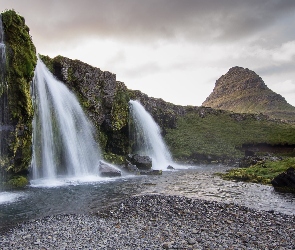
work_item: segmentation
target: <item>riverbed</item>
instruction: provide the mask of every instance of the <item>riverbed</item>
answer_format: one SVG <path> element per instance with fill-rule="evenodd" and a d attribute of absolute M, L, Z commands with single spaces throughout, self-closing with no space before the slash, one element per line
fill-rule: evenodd
<path fill-rule="evenodd" d="M 124 200 L 130 196 L 158 194 L 184 196 L 190 198 L 195 198 L 210 201 L 215 201 L 225 203 L 232 203 L 259 210 L 280 212 L 284 214 L 295 215 L 295 196 L 292 194 L 286 194 L 275 192 L 272 187 L 258 184 L 227 181 L 213 174 L 225 171 L 229 168 L 221 165 L 202 165 L 179 170 L 169 171 L 164 171 L 162 176 L 125 176 L 125 177 L 83 182 L 75 181 L 65 183 L 62 185 L 49 186 L 43 185 L 32 185 L 22 190 L 6 193 L 7 196 L 11 195 L 13 199 L 4 201 L 0 205 L 0 219 L 2 231 L 8 227 L 12 227 L 18 223 L 29 220 L 33 220 L 47 216 L 59 214 L 88 214 L 102 210 L 106 207 Z"/>

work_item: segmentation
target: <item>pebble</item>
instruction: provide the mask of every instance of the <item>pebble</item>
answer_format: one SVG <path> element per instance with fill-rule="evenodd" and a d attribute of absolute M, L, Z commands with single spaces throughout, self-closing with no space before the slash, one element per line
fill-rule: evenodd
<path fill-rule="evenodd" d="M 116 205 L 94 214 L 69 214 L 50 216 L 37 220 L 23 223 L 2 234 L 0 238 L 0 249 L 6 250 L 15 249 L 149 249 L 268 249 L 294 249 L 295 243 L 295 216 L 274 212 L 260 211 L 237 205 L 188 198 L 180 196 L 148 195 L 131 197 Z"/>

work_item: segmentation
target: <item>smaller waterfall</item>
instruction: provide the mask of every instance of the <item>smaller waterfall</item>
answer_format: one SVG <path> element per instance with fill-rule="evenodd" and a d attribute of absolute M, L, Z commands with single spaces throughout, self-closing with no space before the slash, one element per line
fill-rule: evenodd
<path fill-rule="evenodd" d="M 162 138 L 160 128 L 156 123 L 152 117 L 144 108 L 138 101 L 131 100 L 129 103 L 130 111 L 132 118 L 133 125 L 132 132 L 129 134 L 135 138 L 131 138 L 135 141 L 135 153 L 142 155 L 146 155 L 152 158 L 153 169 L 167 170 L 168 165 L 173 164 L 172 158 L 170 153 Z"/>
<path fill-rule="evenodd" d="M 32 161 L 33 179 L 37 179 L 41 178 L 46 179 L 55 180 L 60 176 L 77 178 L 89 175 L 97 175 L 99 160 L 101 160 L 101 155 L 99 147 L 95 140 L 94 130 L 85 115 L 78 101 L 73 93 L 61 82 L 55 79 L 40 59 L 38 59 L 32 88 L 33 101 L 35 106 L 35 115 L 33 123 L 33 156 Z"/>

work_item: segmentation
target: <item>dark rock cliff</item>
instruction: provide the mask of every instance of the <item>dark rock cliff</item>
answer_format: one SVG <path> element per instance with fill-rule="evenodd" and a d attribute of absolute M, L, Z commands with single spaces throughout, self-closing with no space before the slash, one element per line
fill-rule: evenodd
<path fill-rule="evenodd" d="M 217 80 L 213 91 L 207 99 L 201 104 L 204 106 L 220 109 L 229 110 L 238 113 L 262 113 L 272 118 L 294 121 L 295 119 L 295 108 L 286 102 L 286 100 L 280 95 L 269 89 L 261 78 L 253 71 L 239 67 L 233 67 L 224 75 Z"/>
<path fill-rule="evenodd" d="M 31 157 L 32 128 L 33 110 L 30 93 L 30 83 L 33 77 L 35 65 L 37 60 L 35 47 L 32 42 L 28 27 L 26 26 L 24 18 L 20 16 L 13 10 L 9 10 L 1 14 L 4 32 L 4 41 L 6 48 L 6 68 L 4 72 L 3 82 L 0 89 L 1 117 L 1 128 L 0 132 L 1 142 L 1 154 L 0 171 L 7 176 L 26 173 L 30 165 Z"/>

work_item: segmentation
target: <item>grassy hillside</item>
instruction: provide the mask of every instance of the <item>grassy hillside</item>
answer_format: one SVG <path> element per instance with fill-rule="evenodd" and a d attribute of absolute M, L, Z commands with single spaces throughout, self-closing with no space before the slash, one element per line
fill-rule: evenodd
<path fill-rule="evenodd" d="M 165 137 L 168 145 L 175 158 L 180 160 L 188 158 L 194 161 L 201 157 L 202 159 L 202 154 L 207 155 L 211 155 L 212 159 L 217 158 L 237 158 L 242 157 L 245 153 L 241 150 L 242 144 L 252 144 L 265 143 L 273 145 L 295 145 L 295 125 L 267 119 L 266 116 L 249 114 L 235 114 L 231 112 L 206 108 L 188 110 L 187 114 L 181 117 L 178 117 L 176 129 L 168 129 Z"/>

